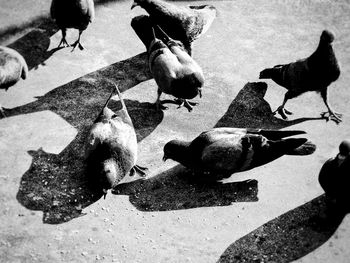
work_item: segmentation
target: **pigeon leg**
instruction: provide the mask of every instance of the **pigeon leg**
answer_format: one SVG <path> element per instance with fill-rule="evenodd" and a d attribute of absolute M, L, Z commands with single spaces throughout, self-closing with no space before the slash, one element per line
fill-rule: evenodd
<path fill-rule="evenodd" d="M 327 89 L 321 91 L 321 95 L 328 110 L 328 112 L 325 112 L 321 113 L 321 117 L 326 119 L 326 121 L 332 120 L 333 121 L 338 124 L 343 121 L 341 120 L 342 114 L 335 112 L 332 109 L 328 102 Z"/>
<path fill-rule="evenodd" d="M 293 113 L 289 111 L 284 108 L 286 103 L 291 97 L 290 91 L 289 93 L 288 91 L 285 95 L 282 105 L 277 108 L 276 111 L 273 112 L 274 116 L 277 113 L 279 113 L 283 119 L 287 119 L 288 118 L 287 115 L 292 115 Z"/>
<path fill-rule="evenodd" d="M 80 50 L 82 50 L 85 48 L 81 45 L 80 40 L 83 30 L 79 30 L 79 35 L 77 41 L 72 44 L 73 48 L 72 51 L 74 51 L 75 47 L 78 46 Z"/>
<path fill-rule="evenodd" d="M 62 43 L 64 48 L 66 46 L 68 47 L 70 46 L 68 42 L 66 40 L 66 29 L 64 28 L 65 29 L 61 29 L 62 35 L 62 37 L 60 42 L 57 48 L 59 48 L 61 45 Z"/>
<path fill-rule="evenodd" d="M 158 87 L 157 94 L 157 99 L 155 103 L 157 111 L 158 110 L 165 110 L 169 108 L 165 106 L 164 106 L 160 100 L 160 97 L 162 93 L 162 92 Z"/>

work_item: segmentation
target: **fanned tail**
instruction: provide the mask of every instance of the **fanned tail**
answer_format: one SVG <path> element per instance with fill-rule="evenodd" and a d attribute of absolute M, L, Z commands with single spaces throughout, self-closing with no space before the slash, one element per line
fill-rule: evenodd
<path fill-rule="evenodd" d="M 286 154 L 291 155 L 309 155 L 315 152 L 316 148 L 316 145 L 309 141 L 307 141 L 298 147 L 286 153 Z"/>

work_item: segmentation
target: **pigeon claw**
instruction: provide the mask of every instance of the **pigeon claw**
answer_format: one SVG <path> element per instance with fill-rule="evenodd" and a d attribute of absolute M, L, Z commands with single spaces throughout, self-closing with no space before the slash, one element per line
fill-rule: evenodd
<path fill-rule="evenodd" d="M 338 123 L 342 122 L 342 114 L 330 111 L 326 112 L 321 113 L 321 117 L 325 119 L 326 119 L 327 123 L 330 120 L 334 121 L 336 124 L 340 124 Z"/>
<path fill-rule="evenodd" d="M 284 120 L 288 119 L 287 115 L 292 115 L 293 113 L 285 109 L 282 106 L 278 107 L 276 111 L 272 113 L 275 115 L 277 112 Z"/>
<path fill-rule="evenodd" d="M 188 109 L 189 112 L 191 112 L 193 108 L 193 106 L 199 105 L 197 104 L 199 103 L 189 101 L 185 99 L 176 99 L 175 102 L 177 102 L 179 104 L 178 108 L 184 107 Z"/>
<path fill-rule="evenodd" d="M 146 172 L 148 169 L 147 167 L 143 167 L 138 165 L 135 165 L 132 169 L 142 177 L 146 177 Z"/>
<path fill-rule="evenodd" d="M 57 48 L 58 48 L 62 47 L 60 46 L 63 45 L 63 47 L 69 47 L 70 45 L 66 40 L 65 38 L 62 38 Z"/>
<path fill-rule="evenodd" d="M 73 49 L 72 50 L 71 52 L 73 52 L 75 49 L 77 45 L 80 50 L 84 50 L 84 48 L 78 40 L 72 44 Z"/>

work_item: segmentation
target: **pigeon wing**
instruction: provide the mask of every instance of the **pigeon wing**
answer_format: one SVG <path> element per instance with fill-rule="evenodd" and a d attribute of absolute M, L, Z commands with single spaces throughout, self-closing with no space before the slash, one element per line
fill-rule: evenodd
<path fill-rule="evenodd" d="M 250 143 L 248 137 L 236 135 L 235 136 L 227 137 L 221 139 L 211 144 L 204 149 L 201 158 L 202 164 L 204 169 L 212 170 L 217 171 L 228 171 L 232 173 L 237 171 L 241 171 L 250 164 L 252 157 L 253 152 L 252 152 Z"/>

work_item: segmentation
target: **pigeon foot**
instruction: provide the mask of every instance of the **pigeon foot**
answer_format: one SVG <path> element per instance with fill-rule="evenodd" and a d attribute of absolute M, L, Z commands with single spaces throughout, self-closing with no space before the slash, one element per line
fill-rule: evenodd
<path fill-rule="evenodd" d="M 73 49 L 72 50 L 71 52 L 73 52 L 76 47 L 77 45 L 80 50 L 84 50 L 84 48 L 79 41 L 78 39 L 77 41 L 72 44 Z"/>
<path fill-rule="evenodd" d="M 342 114 L 331 111 L 327 111 L 329 112 L 322 112 L 321 115 L 322 118 L 326 119 L 327 123 L 330 120 L 334 121 L 336 124 L 340 124 L 338 123 L 342 122 Z"/>
<path fill-rule="evenodd" d="M 57 48 L 60 48 L 62 44 L 63 47 L 69 47 L 70 45 L 66 40 L 65 38 L 62 38 Z"/>
<path fill-rule="evenodd" d="M 197 104 L 199 103 L 189 101 L 185 99 L 175 99 L 177 100 L 173 100 L 179 105 L 178 108 L 184 107 L 187 108 L 189 112 L 191 112 L 193 108 L 193 106 L 199 105 Z"/>
<path fill-rule="evenodd" d="M 138 165 L 136 165 L 131 169 L 134 170 L 134 174 L 135 172 L 138 173 L 141 177 L 145 177 L 146 176 L 146 172 L 148 169 L 147 167 L 143 167 Z"/>
<path fill-rule="evenodd" d="M 277 112 L 283 119 L 287 120 L 285 119 L 288 119 L 287 115 L 291 115 L 293 114 L 292 112 L 287 110 L 281 106 L 279 107 L 278 107 L 276 111 L 273 112 L 274 116 Z"/>

